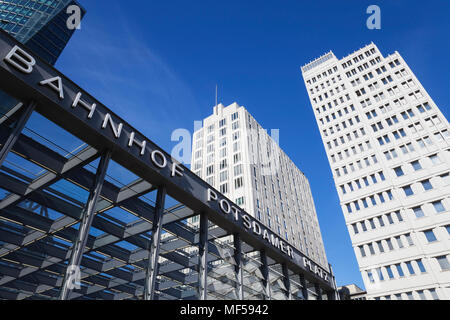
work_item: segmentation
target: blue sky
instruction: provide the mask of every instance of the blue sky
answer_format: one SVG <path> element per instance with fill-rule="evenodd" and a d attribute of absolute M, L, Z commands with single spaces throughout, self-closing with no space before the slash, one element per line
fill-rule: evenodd
<path fill-rule="evenodd" d="M 215 85 L 219 87 L 219 101 L 226 105 L 236 102 L 245 107 L 265 129 L 280 129 L 280 146 L 306 175 L 310 181 L 328 258 L 333 267 L 339 285 L 355 283 L 363 288 L 362 282 L 324 150 L 301 75 L 300 67 L 331 49 L 339 59 L 373 41 L 385 56 L 398 50 L 448 119 L 450 110 L 448 83 L 450 64 L 448 57 L 450 46 L 450 7 L 446 1 L 366 1 L 362 0 L 320 1 L 165 1 L 111 0 L 105 1 L 79 0 L 87 10 L 81 30 L 77 31 L 56 66 L 60 70 L 166 150 L 170 151 L 176 144 L 170 140 L 172 131 L 178 128 L 193 130 L 193 123 L 211 114 L 215 99 Z M 366 7 L 375 3 L 381 8 L 382 30 L 367 30 L 366 25 Z"/>

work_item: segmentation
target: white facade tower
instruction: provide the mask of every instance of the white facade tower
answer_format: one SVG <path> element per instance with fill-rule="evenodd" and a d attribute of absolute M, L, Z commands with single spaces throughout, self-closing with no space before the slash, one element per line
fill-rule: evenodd
<path fill-rule="evenodd" d="M 450 134 L 449 123 L 397 51 L 385 58 L 373 43 L 339 60 L 330 52 L 302 67 L 303 76 L 330 165 L 343 212 L 369 299 L 450 299 Z"/>
<path fill-rule="evenodd" d="M 191 170 L 251 215 L 259 220 L 277 234 L 325 269 L 329 270 L 328 264 L 313 200 L 308 181 L 304 175 L 280 148 L 276 142 L 278 131 L 273 129 L 270 136 L 255 120 L 244 107 L 234 103 L 226 107 L 220 103 L 214 108 L 213 114 L 203 120 L 203 127 L 194 133 L 192 155 Z"/>

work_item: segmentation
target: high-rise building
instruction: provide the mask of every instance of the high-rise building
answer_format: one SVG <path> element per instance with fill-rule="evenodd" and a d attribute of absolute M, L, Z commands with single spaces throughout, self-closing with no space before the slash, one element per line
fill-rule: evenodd
<path fill-rule="evenodd" d="M 72 5 L 77 5 L 83 18 L 85 11 L 75 0 L 52 0 L 48 1 L 34 0 L 6 0 L 0 2 L 0 28 L 6 31 L 28 47 L 49 63 L 53 65 L 56 61 L 72 36 L 75 30 L 72 22 L 67 20 L 71 17 L 67 12 L 67 8 Z"/>
<path fill-rule="evenodd" d="M 27 46 L 44 60 L 52 65 L 54 65 L 76 29 L 70 15 L 71 9 L 67 14 L 67 7 L 74 5 L 80 9 L 80 18 L 83 17 L 86 11 L 74 0 L 51 0 L 47 1 L 37 0 L 0 0 L 0 28 L 8 33 Z M 0 92 L 0 124 L 3 118 L 7 118 L 14 113 L 18 109 L 23 105 L 11 97 Z"/>
<path fill-rule="evenodd" d="M 372 43 L 340 60 L 331 51 L 301 68 L 303 76 L 330 165 L 343 212 L 369 299 L 450 299 L 450 176 L 450 126 L 446 119 L 412 71 L 398 52 L 384 57 L 376 46 Z"/>
<path fill-rule="evenodd" d="M 245 108 L 234 103 L 226 107 L 221 104 L 214 107 L 213 114 L 204 119 L 202 128 L 195 132 L 193 141 L 191 170 L 218 190 L 263 224 L 313 260 L 328 271 L 329 269 L 315 208 L 308 180 L 277 144 L 277 130 L 271 130 L 272 138 L 249 113 Z"/>

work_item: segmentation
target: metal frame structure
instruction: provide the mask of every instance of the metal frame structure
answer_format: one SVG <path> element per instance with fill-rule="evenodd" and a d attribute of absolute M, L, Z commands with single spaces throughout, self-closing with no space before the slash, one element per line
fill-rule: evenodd
<path fill-rule="evenodd" d="M 257 221 L 179 163 L 103 105 L 11 37 L 0 32 L 0 90 L 22 102 L 23 106 L 0 125 L 1 162 L 12 154 L 43 168 L 42 173 L 32 179 L 10 166 L 3 165 L 0 169 L 0 188 L 6 192 L 0 199 L 0 299 L 168 299 L 204 300 L 209 299 L 334 299 L 336 290 L 332 272 L 322 269 L 302 253 L 292 248 L 286 250 L 288 244 L 272 237 L 272 243 L 246 226 L 255 226 Z M 32 112 L 37 113 L 83 142 L 84 147 L 65 156 L 23 131 Z M 126 184 L 117 183 L 107 172 L 112 161 L 139 178 Z M 57 188 L 61 181 L 75 186 L 87 194 L 87 199 L 83 201 Z M 136 218 L 128 222 L 109 212 L 116 209 L 132 215 Z M 192 217 L 199 217 L 199 226 L 189 223 Z M 166 201 L 169 197 L 178 203 L 167 206 Z M 58 213 L 57 217 L 39 214 L 42 212 Z M 156 192 L 155 201 L 149 200 Z"/>

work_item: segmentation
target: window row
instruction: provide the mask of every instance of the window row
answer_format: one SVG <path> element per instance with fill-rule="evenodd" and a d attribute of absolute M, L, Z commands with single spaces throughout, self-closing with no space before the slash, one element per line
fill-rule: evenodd
<path fill-rule="evenodd" d="M 340 168 L 336 168 L 334 174 L 335 172 L 336 177 L 340 177 L 349 174 L 349 169 L 351 173 L 352 172 L 355 172 L 357 170 L 361 170 L 361 169 L 370 167 L 370 166 L 378 163 L 378 161 L 375 154 L 370 156 L 371 157 L 367 157 L 361 160 L 357 160 L 354 164 L 353 162 Z M 348 170 L 347 168 L 348 165 Z"/>
<path fill-rule="evenodd" d="M 399 128 L 401 129 L 395 130 L 387 134 L 382 135 L 384 136 L 377 137 L 377 140 L 380 146 L 382 146 L 386 144 L 389 144 L 391 141 L 392 135 L 395 140 L 398 140 L 407 136 L 407 135 L 404 129 L 403 128 Z M 380 121 L 379 124 L 379 128 L 377 124 L 374 126 L 381 130 L 380 128 L 384 128 L 383 127 Z M 391 134 L 391 138 L 389 137 Z"/>
<path fill-rule="evenodd" d="M 333 100 L 332 101 L 334 105 L 334 106 L 338 106 L 340 102 L 341 104 L 344 103 L 346 101 L 350 101 L 351 99 L 349 94 L 345 94 L 345 100 L 343 95 L 338 98 Z M 316 104 L 325 100 L 329 98 L 331 98 L 331 96 L 329 97 L 327 93 L 325 93 L 323 98 L 321 94 L 317 98 L 313 98 L 312 101 Z M 331 101 L 327 103 L 329 104 L 327 105 L 331 105 Z"/>
<path fill-rule="evenodd" d="M 354 63 L 361 62 L 364 58 L 363 54 L 356 55 L 353 59 L 350 59 L 343 63 L 342 62 L 342 66 L 344 69 L 352 65 L 352 60 L 353 60 Z M 371 55 L 376 53 L 375 47 L 370 49 L 364 52 L 365 56 L 368 57 Z M 378 59 L 380 59 L 380 57 L 375 58 Z"/>
<path fill-rule="evenodd" d="M 430 229 L 422 230 L 421 232 L 427 243 L 434 243 L 439 241 L 437 240 L 446 240 L 449 238 L 450 234 L 450 225 L 443 225 L 445 226 L 435 227 Z M 444 235 L 445 235 L 443 239 L 440 238 Z M 443 232 L 444 231 L 445 232 L 441 233 L 441 228 Z"/>
<path fill-rule="evenodd" d="M 322 75 L 324 78 L 338 71 L 338 69 L 335 65 L 333 68 L 328 69 L 328 71 L 318 75 L 317 76 L 312 78 L 309 80 L 307 80 L 307 84 L 309 84 L 316 83 L 317 81 L 322 79 Z"/>
<path fill-rule="evenodd" d="M 342 109 L 336 111 L 337 115 L 340 117 L 341 117 L 348 114 L 352 111 L 355 111 L 355 107 L 352 104 L 347 107 L 343 107 Z M 322 112 L 326 112 L 327 110 L 326 106 L 325 104 L 320 107 L 322 108 L 316 108 L 316 113 L 319 114 Z M 333 108 L 333 106 L 331 102 L 327 102 L 328 110 L 332 110 Z M 337 102 L 336 101 L 335 106 L 337 106 Z"/>
<path fill-rule="evenodd" d="M 243 177 L 239 177 L 239 178 L 234 179 L 234 190 L 237 190 L 243 187 Z M 220 192 L 224 194 L 228 193 L 229 191 L 228 183 L 224 183 L 219 186 L 219 188 Z M 210 177 L 208 177 L 206 178 L 206 182 L 211 185 L 214 185 L 214 176 Z"/>
<path fill-rule="evenodd" d="M 347 133 L 346 135 L 343 135 L 331 141 L 326 142 L 326 143 L 328 150 L 330 150 L 334 148 L 348 144 L 352 141 L 352 137 L 351 133 Z M 366 150 L 361 149 L 361 152 L 371 149 L 372 149 L 372 147 L 369 140 L 359 144 L 359 146 L 365 145 L 366 149 Z M 355 138 L 356 139 L 360 137 L 357 135 L 357 131 L 353 131 L 353 134 Z M 360 131 L 365 133 L 362 135 L 366 135 L 364 129 Z"/>
<path fill-rule="evenodd" d="M 336 125 L 323 130 L 323 135 L 326 137 L 328 137 L 328 135 L 333 135 L 336 131 L 336 133 L 342 130 L 346 129 L 347 127 L 345 123 L 342 123 L 342 125 L 343 129 L 341 129 L 341 125 L 340 124 L 336 124 Z M 366 135 L 366 133 L 364 127 L 362 127 L 357 130 L 352 131 L 354 139 L 358 139 L 360 137 L 358 133 L 358 131 L 360 132 L 362 136 Z M 348 132 L 347 137 L 350 142 L 352 139 L 352 137 L 350 133 L 349 134 Z"/>
<path fill-rule="evenodd" d="M 399 263 L 393 265 L 389 265 L 372 269 L 366 271 L 367 277 L 371 283 L 388 280 L 403 278 L 409 276 L 413 276 L 419 274 L 423 274 L 427 272 L 427 270 L 422 259 L 413 260 Z"/>
<path fill-rule="evenodd" d="M 346 89 L 345 84 L 341 84 L 341 85 L 330 89 L 328 92 L 324 92 L 323 94 L 325 99 L 339 93 L 340 92 L 345 90 Z M 330 86 L 330 82 L 328 81 L 325 82 L 327 83 L 324 82 L 320 84 L 320 88 L 319 86 L 315 86 L 315 88 L 310 88 L 310 93 L 312 94 L 317 93 L 321 91 L 326 89 Z M 324 85 L 326 84 L 327 86 Z"/>
<path fill-rule="evenodd" d="M 386 296 L 374 297 L 375 300 L 392 300 L 393 298 L 396 300 L 439 300 L 439 297 L 437 292 L 435 288 L 431 288 L 429 289 L 423 290 L 409 291 Z"/>
<path fill-rule="evenodd" d="M 373 256 L 377 254 L 382 254 L 407 247 L 415 246 L 410 233 L 399 235 L 376 241 L 367 243 L 359 246 L 358 245 L 359 253 L 363 258 L 369 255 Z M 395 242 L 395 248 L 393 247 Z"/>
<path fill-rule="evenodd" d="M 357 222 L 352 224 L 352 230 L 354 235 L 358 234 L 361 232 L 367 232 L 369 226 L 371 230 L 382 228 L 386 226 L 400 223 L 404 221 L 403 216 L 399 210 L 394 212 L 385 214 L 379 215 L 375 217 Z"/>
<path fill-rule="evenodd" d="M 444 199 L 440 200 L 437 200 L 430 203 L 425 203 L 421 205 L 413 207 L 410 209 L 414 214 L 416 218 L 421 218 L 427 216 L 433 212 L 433 210 L 435 214 L 439 214 L 444 212 L 447 210 L 445 205 L 444 203 Z"/>
<path fill-rule="evenodd" d="M 348 214 L 359 211 L 363 209 L 380 205 L 388 201 L 390 201 L 394 200 L 394 198 L 391 190 L 385 190 L 387 191 L 380 192 L 354 201 L 349 203 L 345 204 L 346 212 Z"/>
<path fill-rule="evenodd" d="M 359 72 L 362 72 L 370 67 L 368 63 L 363 63 L 357 67 L 350 70 L 345 73 L 348 79 L 355 75 Z M 363 75 L 363 77 L 366 81 L 370 79 L 368 78 L 373 78 L 373 76 L 372 72 L 366 73 L 368 74 Z M 377 57 L 376 59 L 370 62 L 372 66 L 376 64 L 377 63 L 381 62 L 381 58 Z M 382 70 L 382 72 L 386 72 L 388 70 L 384 67 L 386 66 L 380 66 L 382 67 L 376 69 L 377 73 L 380 74 L 380 70 Z"/>
<path fill-rule="evenodd" d="M 350 157 L 371 149 L 371 146 L 369 141 L 367 141 L 363 143 L 358 143 L 360 144 L 352 146 L 348 149 L 345 149 L 341 152 L 336 152 L 338 153 L 330 155 L 332 163 L 334 163 L 337 161 L 341 161 L 345 158 L 346 159 Z M 349 142 L 352 140 L 351 135 L 347 133 L 347 138 Z M 355 139 L 358 138 L 357 131 L 352 132 L 354 133 Z M 357 167 L 362 168 L 362 165 Z M 363 131 L 363 128 L 361 128 L 361 131 Z"/>
<path fill-rule="evenodd" d="M 341 190 L 344 195 L 348 192 L 353 192 L 353 191 L 362 189 L 364 187 L 368 187 L 378 183 L 386 180 L 385 176 L 382 170 L 380 172 L 372 174 L 368 176 L 360 178 L 342 185 L 340 185 Z"/>

